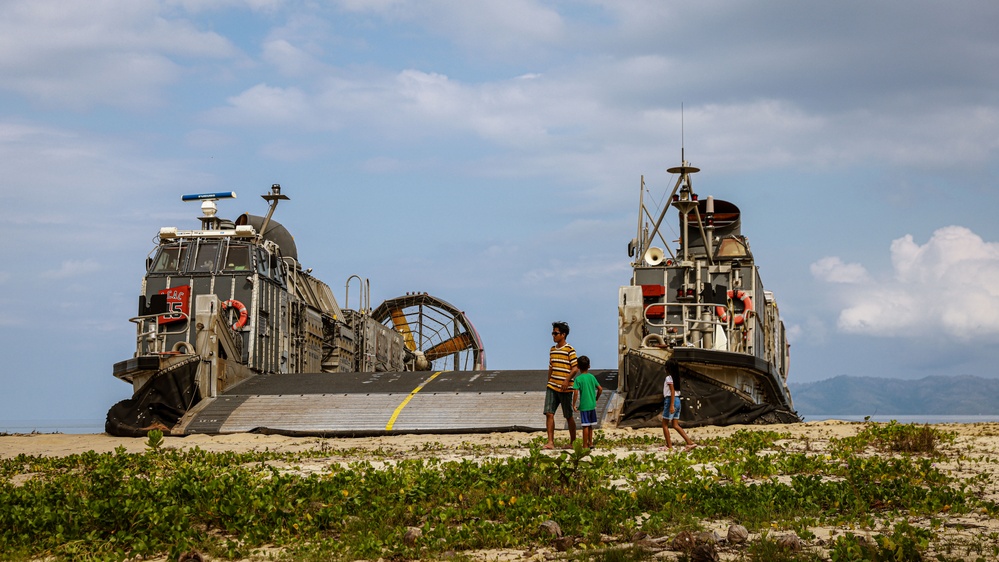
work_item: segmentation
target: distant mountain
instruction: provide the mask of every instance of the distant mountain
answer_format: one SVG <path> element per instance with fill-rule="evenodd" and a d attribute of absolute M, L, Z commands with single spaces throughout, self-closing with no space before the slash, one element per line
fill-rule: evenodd
<path fill-rule="evenodd" d="M 811 383 L 788 383 L 795 409 L 805 417 L 821 415 L 999 415 L 999 380 L 970 376 L 928 377 L 914 380 L 848 376 L 844 375 Z"/>

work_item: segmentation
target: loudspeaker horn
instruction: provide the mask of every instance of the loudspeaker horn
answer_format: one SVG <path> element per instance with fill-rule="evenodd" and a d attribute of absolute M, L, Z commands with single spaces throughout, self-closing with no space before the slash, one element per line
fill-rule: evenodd
<path fill-rule="evenodd" d="M 665 255 L 663 249 L 656 247 L 651 247 L 644 253 L 644 258 L 647 263 L 652 266 L 660 265 L 664 260 Z"/>

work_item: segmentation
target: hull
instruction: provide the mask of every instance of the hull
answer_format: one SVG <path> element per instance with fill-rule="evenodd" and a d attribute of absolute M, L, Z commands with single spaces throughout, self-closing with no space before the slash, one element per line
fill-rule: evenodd
<path fill-rule="evenodd" d="M 772 375 L 760 369 L 761 365 L 747 363 L 740 357 L 720 357 L 717 351 L 709 354 L 690 353 L 678 358 L 672 372 L 676 388 L 681 397 L 681 422 L 687 427 L 715 425 L 794 423 L 802 420 L 780 395 Z M 636 351 L 629 353 L 626 359 L 625 368 L 630 386 L 623 400 L 618 426 L 623 427 L 651 427 L 660 425 L 664 406 L 663 385 L 668 368 L 666 359 L 655 355 L 655 350 L 648 354 Z M 751 379 L 759 386 L 775 389 L 771 399 L 760 401 L 724 381 L 734 379 Z"/>

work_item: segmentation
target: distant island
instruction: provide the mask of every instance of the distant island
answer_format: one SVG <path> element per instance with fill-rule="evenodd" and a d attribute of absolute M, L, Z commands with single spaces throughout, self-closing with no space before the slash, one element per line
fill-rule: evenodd
<path fill-rule="evenodd" d="M 968 375 L 914 379 L 898 379 L 841 375 L 830 379 L 809 383 L 788 383 L 796 410 L 807 417 L 822 415 L 995 415 L 999 414 L 999 380 Z"/>

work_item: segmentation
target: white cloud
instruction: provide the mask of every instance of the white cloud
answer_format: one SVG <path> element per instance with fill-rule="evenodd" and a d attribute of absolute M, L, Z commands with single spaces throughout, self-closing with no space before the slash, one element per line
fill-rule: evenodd
<path fill-rule="evenodd" d="M 390 15 L 392 12 L 403 9 L 407 4 L 407 0 L 339 0 L 340 7 L 349 11 L 367 12 L 385 15 Z"/>
<path fill-rule="evenodd" d="M 189 181 L 195 176 L 184 163 L 141 155 L 142 142 L 118 140 L 84 131 L 11 122 L 0 119 L 0 174 L 3 178 L 3 188 L 14 194 L 18 205 L 31 205 L 31 213 L 12 213 L 7 220 L 27 224 L 79 224 L 81 211 L 86 209 L 85 217 L 113 211 L 109 204 L 134 191 L 138 184 L 151 188 L 173 183 L 183 177 Z"/>
<path fill-rule="evenodd" d="M 913 337 L 948 337 L 960 340 L 970 340 L 999 335 L 999 288 L 994 281 L 999 278 L 999 242 L 987 242 L 969 229 L 961 226 L 949 226 L 936 230 L 924 246 L 917 244 L 909 234 L 891 243 L 891 259 L 894 275 L 886 279 L 871 279 L 859 264 L 844 264 L 837 258 L 825 258 L 812 265 L 812 275 L 831 283 L 850 283 L 839 295 L 843 306 L 838 318 L 838 327 L 845 332 L 878 336 Z"/>
<path fill-rule="evenodd" d="M 92 259 L 84 260 L 71 260 L 63 261 L 59 269 L 46 271 L 42 273 L 42 277 L 53 279 L 73 279 L 99 271 L 101 267 L 97 261 Z"/>
<path fill-rule="evenodd" d="M 415 22 L 440 35 L 447 37 L 465 49 L 489 56 L 515 54 L 529 54 L 541 46 L 551 44 L 564 37 L 566 26 L 559 12 L 533 0 L 479 0 L 475 2 L 455 2 L 448 0 L 426 0 L 418 2 L 399 0 L 341 0 L 339 4 L 345 11 L 373 14 L 392 21 Z"/>
<path fill-rule="evenodd" d="M 866 270 L 861 264 L 855 263 L 846 264 L 838 257 L 825 257 L 810 265 L 810 271 L 815 278 L 831 283 L 852 284 L 862 283 L 868 280 L 868 275 Z"/>
<path fill-rule="evenodd" d="M 238 53 L 227 39 L 213 32 L 198 30 L 190 21 L 169 17 L 157 3 L 108 0 L 81 3 L 50 0 L 29 0 L 0 2 L 0 73 L 4 78 L 0 83 L 0 89 L 16 92 L 36 102 L 81 109 L 100 104 L 134 108 L 161 103 L 161 88 L 179 79 L 185 71 L 174 59 L 184 57 L 218 59 L 232 57 Z"/>
<path fill-rule="evenodd" d="M 562 19 L 558 12 L 531 0 L 490 0 L 482 2 L 457 2 L 439 1 L 430 23 L 440 25 L 445 32 L 455 37 L 458 42 L 468 47 L 509 52 L 529 52 L 540 44 L 549 43 L 561 38 L 564 28 Z"/>
<path fill-rule="evenodd" d="M 502 175 L 536 174 L 559 169 L 564 182 L 583 181 L 605 197 L 617 199 L 623 174 L 649 173 L 673 159 L 675 153 L 664 154 L 664 148 L 679 147 L 680 103 L 669 105 L 670 86 L 657 78 L 674 64 L 667 56 L 652 55 L 629 58 L 599 58 L 538 72 L 475 81 L 426 69 L 408 68 L 396 71 L 367 67 L 333 68 L 313 73 L 302 71 L 318 61 L 291 41 L 265 55 L 286 74 L 312 78 L 285 85 L 285 81 L 258 84 L 228 99 L 228 105 L 211 110 L 212 122 L 240 127 L 277 127 L 310 131 L 349 131 L 362 138 L 402 142 L 426 139 L 464 143 L 468 136 L 505 151 L 493 171 L 487 161 L 479 164 L 481 170 Z M 854 110 L 826 114 L 802 107 L 793 101 L 767 98 L 685 105 L 684 115 L 688 155 L 695 164 L 709 164 L 713 174 L 779 169 L 832 170 L 884 161 L 905 166 L 976 166 L 999 147 L 999 138 L 988 134 L 989 123 L 999 123 L 999 112 L 981 108 L 949 107 L 915 124 L 909 115 Z M 629 90 L 660 91 L 655 97 L 635 97 Z"/>
<path fill-rule="evenodd" d="M 469 133 L 501 145 L 521 147 L 545 141 L 547 121 L 557 125 L 569 118 L 565 109 L 556 113 L 552 99 L 532 86 L 535 81 L 520 78 L 480 84 L 469 84 L 453 80 L 443 74 L 407 69 L 394 74 L 358 75 L 349 78 L 331 77 L 319 84 L 316 91 L 307 91 L 297 87 L 280 87 L 258 84 L 228 99 L 228 105 L 210 112 L 215 123 L 245 126 L 275 125 L 285 127 L 299 127 L 308 130 L 331 130 L 354 122 L 362 129 L 369 129 L 373 135 L 383 135 L 390 138 L 464 135 Z M 539 105 L 554 110 L 546 115 Z M 572 101 L 563 99 L 563 104 L 571 107 Z"/>
<path fill-rule="evenodd" d="M 794 344 L 801 342 L 811 342 L 823 345 L 827 343 L 829 339 L 829 327 L 827 322 L 824 322 L 822 317 L 809 314 L 800 319 L 800 323 L 796 322 L 790 323 L 786 325 L 786 334 L 788 341 Z M 795 314 L 788 315 L 785 309 L 783 318 L 786 323 L 789 317 L 795 317 Z"/>
<path fill-rule="evenodd" d="M 281 38 L 266 41 L 263 46 L 262 59 L 274 66 L 282 76 L 299 77 L 326 71 L 325 66 L 321 63 L 311 54 L 294 44 L 288 39 Z"/>
<path fill-rule="evenodd" d="M 213 120 L 219 123 L 229 125 L 251 125 L 262 126 L 275 125 L 308 127 L 311 131 L 317 128 L 326 128 L 320 123 L 322 119 L 309 97 L 300 89 L 296 87 L 283 88 L 270 86 L 266 84 L 258 84 L 245 91 L 228 99 L 229 106 L 213 112 Z"/>
<path fill-rule="evenodd" d="M 234 7 L 240 7 L 245 6 L 253 11 L 264 12 L 272 12 L 288 3 L 286 0 L 165 0 L 165 5 L 175 5 L 181 7 L 186 11 L 194 13 L 212 11 L 217 11 Z"/>

